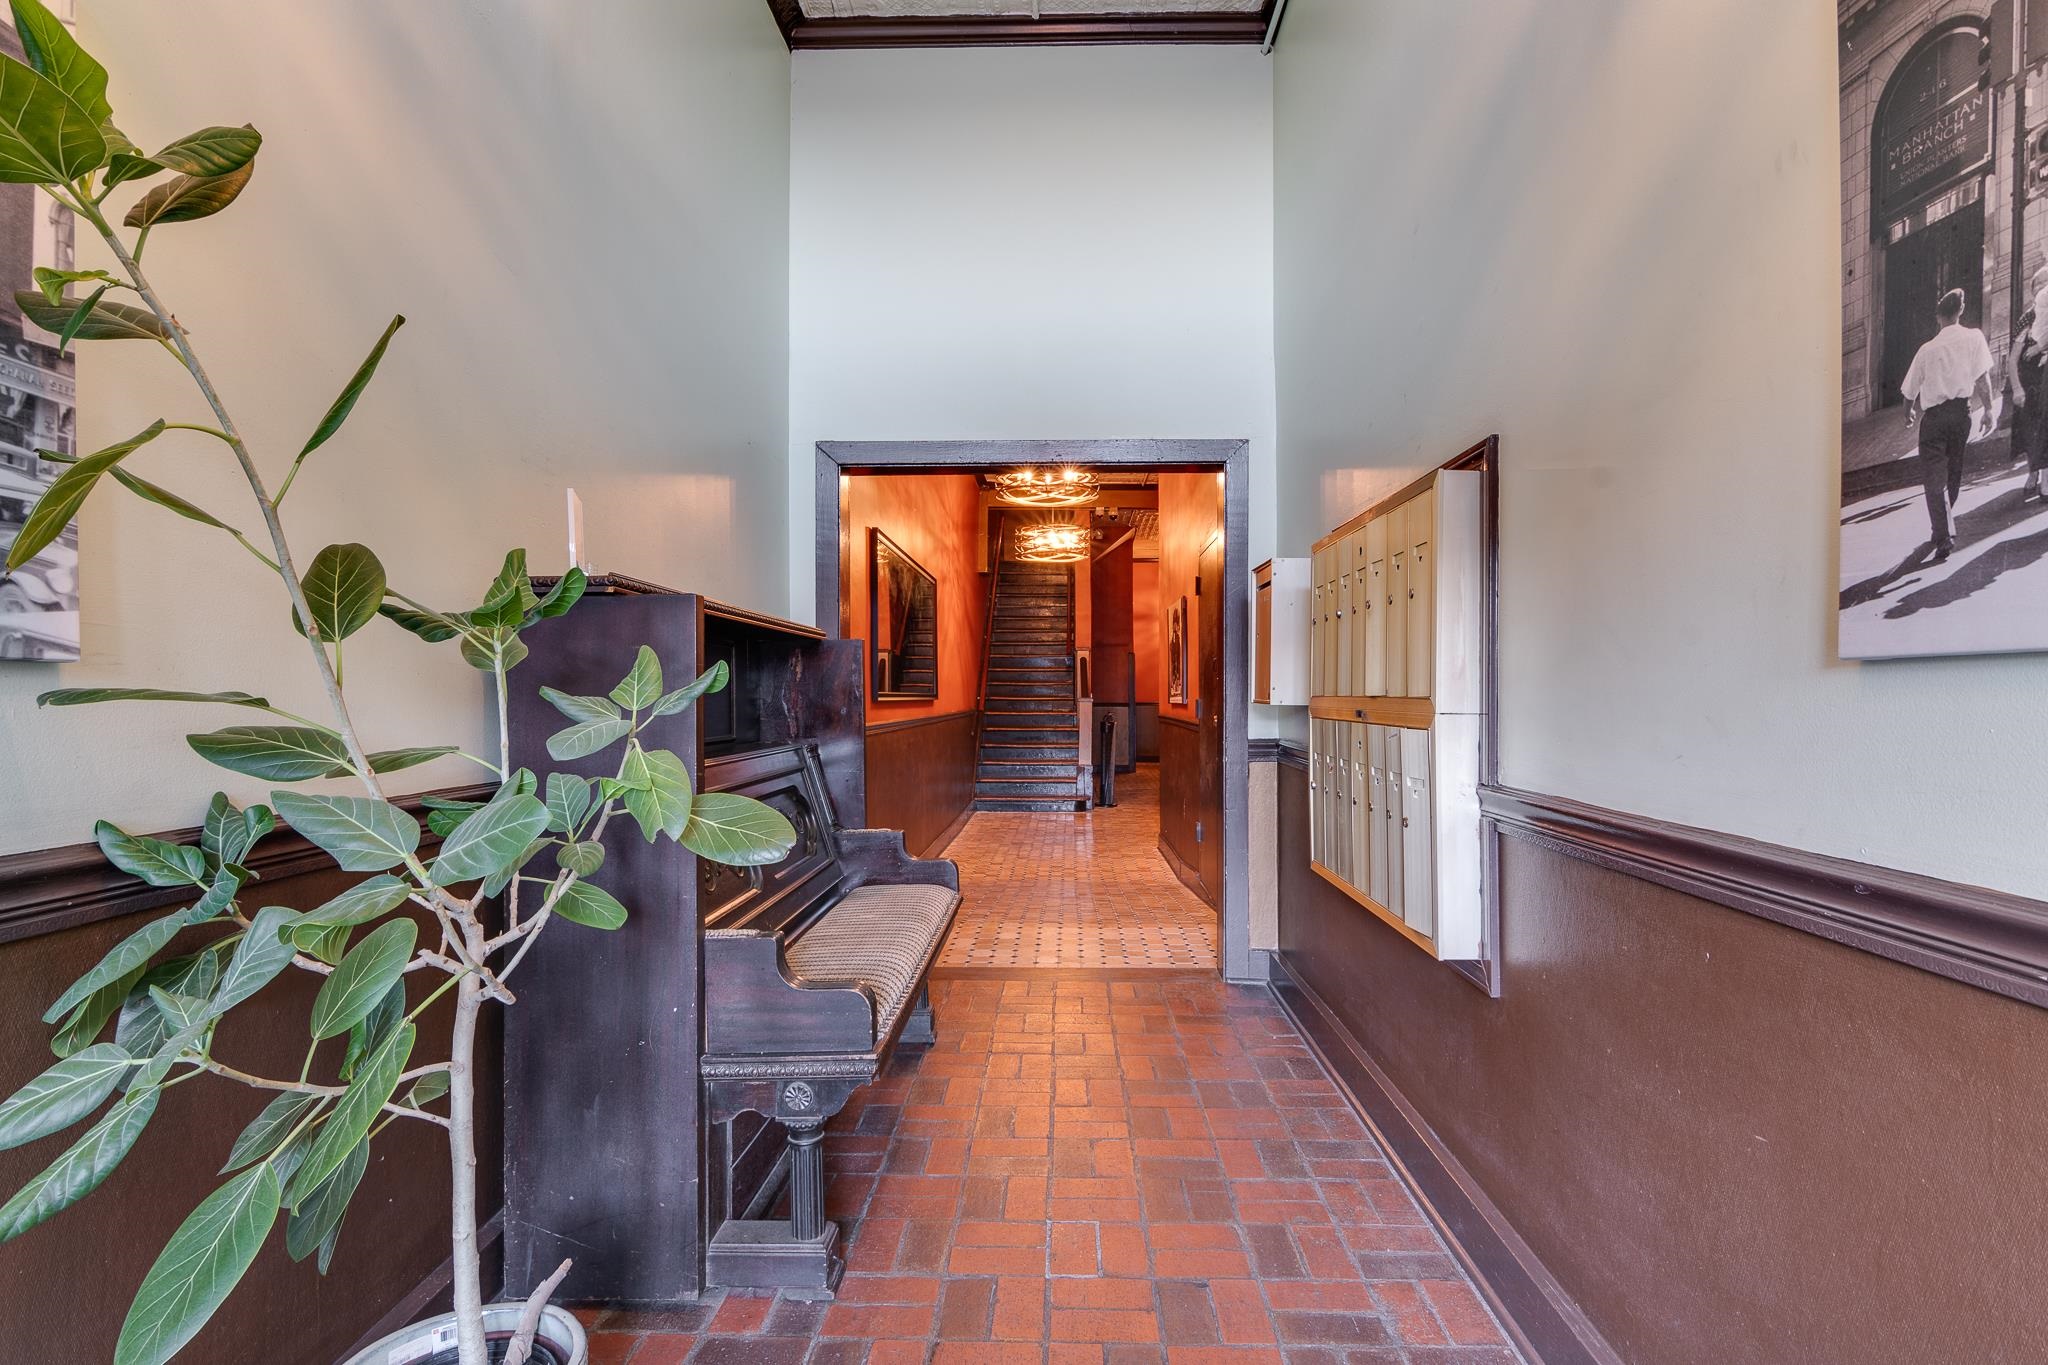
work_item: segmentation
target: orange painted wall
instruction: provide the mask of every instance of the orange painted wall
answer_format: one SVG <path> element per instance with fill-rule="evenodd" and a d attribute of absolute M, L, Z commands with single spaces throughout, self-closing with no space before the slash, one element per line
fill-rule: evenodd
<path fill-rule="evenodd" d="M 870 528 L 878 528 L 936 578 L 938 599 L 939 696 L 935 700 L 867 701 L 867 723 L 874 724 L 973 710 L 978 686 L 987 590 L 976 559 L 980 500 L 976 480 L 971 474 L 851 475 L 842 522 L 846 530 L 842 629 L 847 636 L 867 640 L 869 634 Z M 872 657 L 868 675 L 872 691 Z"/>
<path fill-rule="evenodd" d="M 1222 528 L 1222 483 L 1219 475 L 1211 473 L 1168 473 L 1159 475 L 1160 555 L 1156 596 L 1158 619 L 1155 635 L 1160 653 L 1156 673 L 1160 713 L 1193 721 L 1202 642 L 1198 638 L 1200 612 L 1194 589 L 1202 549 Z M 1187 646 L 1188 700 L 1182 705 L 1169 705 L 1167 647 L 1170 610 L 1178 599 L 1185 597 Z"/>
<path fill-rule="evenodd" d="M 1159 564 L 1152 559 L 1133 562 L 1132 573 L 1133 652 L 1135 656 L 1136 698 L 1140 703 L 1156 703 L 1161 700 L 1164 673 L 1162 649 L 1163 621 L 1159 588 Z"/>

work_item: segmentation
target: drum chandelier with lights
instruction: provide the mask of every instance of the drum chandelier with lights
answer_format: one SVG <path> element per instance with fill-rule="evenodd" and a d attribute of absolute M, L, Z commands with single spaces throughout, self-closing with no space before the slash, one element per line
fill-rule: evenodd
<path fill-rule="evenodd" d="M 1086 559 L 1088 551 L 1088 531 L 1083 527 L 1072 523 L 1056 522 L 1026 526 L 1017 532 L 1014 547 L 1017 559 L 1033 563 L 1074 563 Z"/>
<path fill-rule="evenodd" d="M 1056 469 L 1022 469 L 994 476 L 993 481 L 1000 497 L 1007 502 L 1020 506 L 1040 508 L 1060 508 L 1084 505 L 1095 501 L 1100 495 L 1095 475 L 1091 471 L 1068 467 Z"/>

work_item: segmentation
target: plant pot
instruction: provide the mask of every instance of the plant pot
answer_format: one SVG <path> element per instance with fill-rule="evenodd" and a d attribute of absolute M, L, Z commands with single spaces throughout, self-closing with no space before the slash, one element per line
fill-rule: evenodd
<path fill-rule="evenodd" d="M 339 1365 L 456 1365 L 456 1322 L 450 1313 L 409 1326 L 383 1338 L 347 1358 Z M 528 1365 L 588 1365 L 587 1339 L 581 1323 L 567 1310 L 551 1305 L 544 1309 Z M 517 1328 L 524 1304 L 503 1302 L 483 1308 L 492 1364 L 500 1360 Z"/>

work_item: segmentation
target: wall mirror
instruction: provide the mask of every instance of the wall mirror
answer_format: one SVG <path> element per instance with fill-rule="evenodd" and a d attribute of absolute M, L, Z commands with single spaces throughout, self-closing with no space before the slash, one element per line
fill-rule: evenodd
<path fill-rule="evenodd" d="M 933 699 L 938 696 L 936 623 L 937 591 L 935 578 L 878 529 L 871 529 L 870 640 L 873 654 L 872 691 L 876 700 Z"/>

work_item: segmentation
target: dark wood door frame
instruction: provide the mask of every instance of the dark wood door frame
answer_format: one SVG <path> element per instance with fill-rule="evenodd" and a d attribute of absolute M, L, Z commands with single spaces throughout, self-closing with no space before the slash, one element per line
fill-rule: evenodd
<path fill-rule="evenodd" d="M 1249 441 L 1237 439 L 1111 440 L 825 441 L 815 444 L 815 610 L 819 625 L 830 634 L 840 633 L 841 547 L 847 473 L 965 472 L 1053 464 L 1222 472 L 1224 476 L 1223 668 L 1224 672 L 1222 777 L 1224 893 L 1221 919 L 1222 975 L 1232 981 L 1266 981 L 1264 953 L 1255 964 L 1249 944 L 1249 776 L 1248 747 L 1250 588 L 1249 531 Z"/>

